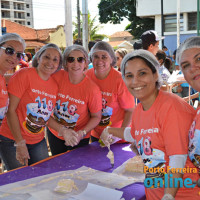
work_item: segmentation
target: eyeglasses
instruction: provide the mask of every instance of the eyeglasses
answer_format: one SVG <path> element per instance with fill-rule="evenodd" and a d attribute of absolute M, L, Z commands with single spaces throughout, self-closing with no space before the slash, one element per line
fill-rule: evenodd
<path fill-rule="evenodd" d="M 73 63 L 74 62 L 76 58 L 74 57 L 67 57 L 67 62 L 69 63 Z M 84 63 L 85 62 L 85 58 L 83 57 L 78 57 L 77 60 L 79 63 Z"/>
<path fill-rule="evenodd" d="M 24 58 L 24 53 L 16 53 L 14 49 L 10 47 L 6 47 L 6 48 L 2 46 L 0 48 L 5 50 L 5 52 L 6 54 L 11 56 L 15 54 L 16 54 L 17 59 L 20 60 Z"/>

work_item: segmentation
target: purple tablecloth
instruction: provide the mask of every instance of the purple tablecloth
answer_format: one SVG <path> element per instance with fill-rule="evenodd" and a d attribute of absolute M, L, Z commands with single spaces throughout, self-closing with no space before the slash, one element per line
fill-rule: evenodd
<path fill-rule="evenodd" d="M 94 169 L 99 170 L 106 172 L 111 172 L 120 165 L 134 155 L 133 152 L 123 150 L 124 147 L 129 146 L 126 144 L 114 144 L 110 147 L 113 152 L 115 157 L 115 165 L 112 169 L 109 160 L 106 156 L 108 152 L 108 148 L 101 148 L 97 142 L 91 144 L 72 151 L 52 158 L 46 161 L 39 163 L 35 165 L 22 168 L 6 173 L 0 175 L 0 185 L 4 185 L 10 183 L 48 174 L 60 171 L 76 169 L 84 165 L 85 166 L 90 167 Z M 124 188 L 120 190 L 123 191 L 123 196 L 126 200 L 130 200 L 134 197 L 139 200 L 145 200 L 145 193 L 143 184 L 139 183 L 135 183 Z"/>

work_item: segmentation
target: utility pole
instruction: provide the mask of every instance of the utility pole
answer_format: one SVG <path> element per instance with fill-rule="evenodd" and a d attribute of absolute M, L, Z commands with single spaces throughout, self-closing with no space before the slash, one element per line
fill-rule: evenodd
<path fill-rule="evenodd" d="M 177 0 L 177 49 L 179 47 L 180 43 L 180 0 Z"/>
<path fill-rule="evenodd" d="M 161 35 L 163 38 L 164 34 L 164 22 L 163 9 L 163 0 L 161 0 Z M 164 38 L 162 41 L 162 49 L 164 45 Z"/>
<path fill-rule="evenodd" d="M 82 38 L 83 42 L 83 46 L 88 52 L 88 0 L 82 0 L 82 11 L 83 21 L 83 25 L 82 29 L 83 28 L 82 36 L 83 40 Z"/>
<path fill-rule="evenodd" d="M 80 20 L 80 7 L 79 0 L 77 0 L 77 17 L 78 31 L 78 38 L 81 39 L 81 33 Z"/>
<path fill-rule="evenodd" d="M 72 25 L 72 9 L 71 0 L 65 0 L 65 27 L 66 43 L 66 47 L 72 45 L 73 43 Z"/>

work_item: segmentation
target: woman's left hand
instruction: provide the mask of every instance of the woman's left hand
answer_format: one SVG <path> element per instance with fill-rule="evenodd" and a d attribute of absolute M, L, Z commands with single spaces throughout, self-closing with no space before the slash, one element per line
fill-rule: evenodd
<path fill-rule="evenodd" d="M 112 138 L 111 140 L 112 136 L 113 135 L 109 134 L 108 129 L 110 127 L 106 127 L 103 131 L 100 137 L 100 138 L 103 142 L 105 145 L 106 146 L 110 146 L 111 142 L 112 144 Z"/>
<path fill-rule="evenodd" d="M 78 135 L 77 134 L 74 130 L 65 128 L 63 128 L 61 133 L 65 141 L 65 145 L 68 146 L 72 146 L 72 147 L 77 145 L 78 143 L 78 138 L 77 140 Z"/>
<path fill-rule="evenodd" d="M 23 139 L 22 141 L 21 141 L 15 145 L 16 147 L 16 158 L 20 163 L 20 164 L 28 166 L 28 159 L 30 159 L 29 153 L 25 142 Z"/>

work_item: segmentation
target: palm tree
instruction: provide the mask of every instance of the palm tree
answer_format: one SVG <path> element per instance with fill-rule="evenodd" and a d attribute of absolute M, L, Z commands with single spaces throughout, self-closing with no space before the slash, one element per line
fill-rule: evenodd
<path fill-rule="evenodd" d="M 105 38 L 109 38 L 106 35 L 102 34 L 97 34 L 97 30 L 98 32 L 102 27 L 99 25 L 95 25 L 96 19 L 97 16 L 96 16 L 93 18 L 92 19 L 90 13 L 88 13 L 88 38 L 89 36 L 88 41 L 93 40 L 99 39 L 103 40 Z M 78 24 L 77 22 L 73 22 L 73 24 L 75 28 L 75 30 L 73 32 L 73 38 L 74 40 L 78 39 Z M 82 20 L 80 21 L 81 27 L 81 37 L 82 35 Z"/>

